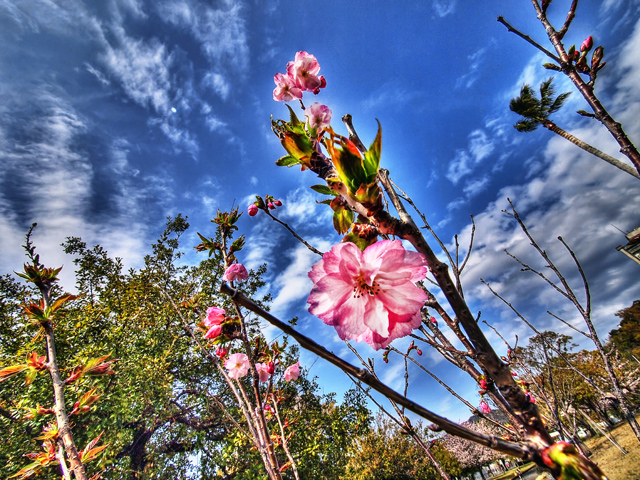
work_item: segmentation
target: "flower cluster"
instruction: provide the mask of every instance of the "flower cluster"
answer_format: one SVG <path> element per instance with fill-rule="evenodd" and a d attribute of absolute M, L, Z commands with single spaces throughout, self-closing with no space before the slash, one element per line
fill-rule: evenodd
<path fill-rule="evenodd" d="M 346 242 L 333 246 L 313 268 L 309 275 L 314 284 L 308 299 L 310 313 L 316 315 L 327 324 L 334 326 L 341 339 L 364 341 L 377 350 L 386 347 L 395 339 L 408 335 L 421 324 L 421 310 L 428 295 L 414 283 L 425 278 L 426 270 L 424 257 L 420 253 L 405 250 L 400 240 L 383 240 L 368 246 L 363 252 L 354 243 Z"/>
<path fill-rule="evenodd" d="M 236 380 L 246 376 L 250 368 L 250 361 L 248 357 L 245 353 L 233 353 L 225 360 L 224 365 L 228 372 L 229 377 Z M 255 367 L 259 377 L 259 382 L 267 382 L 273 374 L 275 370 L 275 366 L 272 361 L 267 363 L 256 363 Z M 298 379 L 300 372 L 299 361 L 285 369 L 284 376 L 285 381 L 290 382 Z"/>
<path fill-rule="evenodd" d="M 296 53 L 294 61 L 288 62 L 286 68 L 286 74 L 277 73 L 274 77 L 274 83 L 277 85 L 273 92 L 273 97 L 275 101 L 283 101 L 287 102 L 296 99 L 301 99 L 304 91 L 311 91 L 315 94 L 319 93 L 320 89 L 326 87 L 326 80 L 322 75 L 318 76 L 320 67 L 316 57 L 304 51 L 300 51 Z"/>
<path fill-rule="evenodd" d="M 247 211 L 249 216 L 253 216 L 257 215 L 258 211 L 261 209 L 265 211 L 269 210 L 273 210 L 283 205 L 282 201 L 277 199 L 270 195 L 266 195 L 264 199 L 260 196 L 256 196 L 256 201 L 248 206 Z"/>
<path fill-rule="evenodd" d="M 205 326 L 210 329 L 204 334 L 205 338 L 209 339 L 213 339 L 218 337 L 222 332 L 222 325 L 226 319 L 226 312 L 224 309 L 217 307 L 210 307 L 207 309 L 206 316 L 204 322 Z"/>

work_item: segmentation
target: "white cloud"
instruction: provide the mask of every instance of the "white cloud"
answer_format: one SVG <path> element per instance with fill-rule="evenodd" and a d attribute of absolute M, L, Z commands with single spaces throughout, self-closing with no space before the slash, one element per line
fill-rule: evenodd
<path fill-rule="evenodd" d="M 28 102 L 37 104 L 42 113 L 23 124 L 22 119 L 0 114 L 0 131 L 12 130 L 19 133 L 3 144 L 0 166 L 0 181 L 4 186 L 0 195 L 0 234 L 5 241 L 0 252 L 0 263 L 4 272 L 21 269 L 24 258 L 21 246 L 28 227 L 33 221 L 39 223 L 33 238 L 44 263 L 49 266 L 66 265 L 61 274 L 62 283 L 66 289 L 72 289 L 74 282 L 71 260 L 64 255 L 60 246 L 67 236 L 80 236 L 90 243 L 99 242 L 112 253 L 127 259 L 127 265 L 133 265 L 141 257 L 144 228 L 136 222 L 141 203 L 134 201 L 135 195 L 144 195 L 137 188 L 127 184 L 129 175 L 134 173 L 126 163 L 126 144 L 115 142 L 113 154 L 113 171 L 124 174 L 118 178 L 121 196 L 114 198 L 117 207 L 107 223 L 96 224 L 86 220 L 92 216 L 89 211 L 93 196 L 92 185 L 95 173 L 88 155 L 77 148 L 78 139 L 87 131 L 86 122 L 67 101 L 45 88 L 41 88 L 28 95 Z M 23 99 L 17 98 L 11 108 L 18 110 Z M 21 129 L 29 133 L 21 136 Z"/>
<path fill-rule="evenodd" d="M 287 266 L 272 283 L 273 291 L 278 292 L 271 305 L 273 311 L 275 316 L 282 316 L 286 315 L 288 308 L 294 303 L 306 298 L 311 290 L 312 283 L 308 277 L 308 273 L 313 265 L 322 258 L 304 246 L 304 245 L 297 243 L 294 248 L 285 254 L 288 261 Z M 330 249 L 331 245 L 328 241 L 317 238 L 311 238 L 307 240 L 322 251 L 326 251 Z"/>
<path fill-rule="evenodd" d="M 102 72 L 98 70 L 90 64 L 89 63 L 85 63 L 85 67 L 87 71 L 96 77 L 100 83 L 106 86 L 110 85 L 111 82 L 110 82 Z"/>
<path fill-rule="evenodd" d="M 116 78 L 128 97 L 143 107 L 149 107 L 161 114 L 168 114 L 171 107 L 171 83 L 170 68 L 174 58 L 167 50 L 166 46 L 156 39 L 152 39 L 148 41 L 138 40 L 129 37 L 121 27 L 113 28 L 118 41 L 116 48 L 107 43 L 105 52 L 99 57 L 109 71 L 110 75 Z"/>
<path fill-rule="evenodd" d="M 468 139 L 469 142 L 466 150 L 458 150 L 454 159 L 449 165 L 446 176 L 452 183 L 457 184 L 461 178 L 470 173 L 486 158 L 495 150 L 495 138 L 489 138 L 483 129 L 476 129 L 469 134 Z"/>
<path fill-rule="evenodd" d="M 46 31 L 65 36 L 77 36 L 86 38 L 101 38 L 102 34 L 99 22 L 88 11 L 82 0 L 70 0 L 58 3 L 47 0 L 5 0 L 0 3 L 0 17 L 7 18 L 23 32 L 30 31 L 35 33 Z"/>
<path fill-rule="evenodd" d="M 433 0 L 432 3 L 433 8 L 439 17 L 444 17 L 451 14 L 455 11 L 457 0 Z"/>
<path fill-rule="evenodd" d="M 220 73 L 212 72 L 208 72 L 205 76 L 202 81 L 203 85 L 209 87 L 216 93 L 225 101 L 228 97 L 230 89 L 230 85 L 228 81 Z"/>
<path fill-rule="evenodd" d="M 211 132 L 220 131 L 226 131 L 227 123 L 221 120 L 214 115 L 207 115 L 205 119 L 205 123 Z"/>
<path fill-rule="evenodd" d="M 475 216 L 476 228 L 476 239 L 471 258 L 463 275 L 467 296 L 493 308 L 500 304 L 478 280 L 484 277 L 498 291 L 525 313 L 534 315 L 533 321 L 543 327 L 564 331 L 565 327 L 554 321 L 543 312 L 550 310 L 569 321 L 578 321 L 577 315 L 568 302 L 530 273 L 519 271 L 519 266 L 503 252 L 504 248 L 546 273 L 550 273 L 537 258 L 524 235 L 510 218 L 500 211 L 507 208 L 506 197 L 512 198 L 529 229 L 570 281 L 578 295 L 582 296 L 582 289 L 576 269 L 570 257 L 555 237 L 562 235 L 576 253 L 591 278 L 595 320 L 600 324 L 603 333 L 613 327 L 615 311 L 629 305 L 636 295 L 635 287 L 621 279 L 628 278 L 635 266 L 615 250 L 615 246 L 623 241 L 610 224 L 628 228 L 635 226 L 640 220 L 636 207 L 640 201 L 636 180 L 624 173 L 615 171 L 608 164 L 592 158 L 562 139 L 553 138 L 545 152 L 545 169 L 542 175 L 523 185 L 506 187 L 499 192 L 495 200 L 480 214 Z M 514 320 L 514 314 L 503 308 L 501 318 L 489 320 L 507 335 L 529 335 L 523 324 Z M 470 231 L 470 225 L 461 233 L 461 238 L 468 238 Z"/>
<path fill-rule="evenodd" d="M 243 73 L 248 68 L 249 54 L 248 42 L 244 20 L 242 16 L 242 3 L 234 0 L 222 0 L 220 8 L 215 8 L 204 3 L 192 0 L 164 1 L 158 5 L 158 12 L 163 20 L 167 23 L 187 29 L 200 44 L 202 51 L 212 64 L 219 66 L 230 66 Z"/>
<path fill-rule="evenodd" d="M 457 79 L 456 80 L 455 88 L 463 88 L 467 89 L 473 86 L 478 78 L 484 58 L 485 57 L 489 47 L 483 47 L 467 57 L 470 62 L 469 67 L 469 71 Z"/>

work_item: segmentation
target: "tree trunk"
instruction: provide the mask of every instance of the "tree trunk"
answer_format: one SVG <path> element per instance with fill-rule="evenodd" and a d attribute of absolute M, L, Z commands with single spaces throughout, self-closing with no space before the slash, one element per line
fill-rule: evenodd
<path fill-rule="evenodd" d="M 546 128 L 569 141 L 585 151 L 601 159 L 622 170 L 640 180 L 640 175 L 636 169 L 588 144 L 572 135 L 559 127 L 549 120 L 546 120 L 541 124 Z"/>

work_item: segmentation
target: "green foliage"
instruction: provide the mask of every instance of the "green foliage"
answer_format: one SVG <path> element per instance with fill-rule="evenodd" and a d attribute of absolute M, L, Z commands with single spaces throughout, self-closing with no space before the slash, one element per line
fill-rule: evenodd
<path fill-rule="evenodd" d="M 218 401 L 225 405 L 244 430 L 246 426 L 231 394 L 210 360 L 201 353 L 183 324 L 183 318 L 199 337 L 198 327 L 208 306 L 214 305 L 231 310 L 229 298 L 218 293 L 223 273 L 221 253 L 216 250 L 196 266 L 181 266 L 180 239 L 189 227 L 185 217 L 169 218 L 165 230 L 146 257 L 142 269 L 124 272 L 120 259 L 112 259 L 101 246 L 88 247 L 80 238 L 69 238 L 64 245 L 65 252 L 75 257 L 77 290 L 86 294 L 56 312 L 56 342 L 62 378 L 75 378 L 66 388 L 67 411 L 72 413 L 75 402 L 80 402 L 72 418 L 75 439 L 81 451 L 101 433 L 100 445 L 109 445 L 91 464 L 92 472 L 102 471 L 103 478 L 216 478 L 218 471 L 239 479 L 264 479 L 265 473 L 258 453 L 221 410 Z M 318 385 L 302 374 L 297 382 L 285 383 L 279 408 L 282 418 L 288 420 L 289 445 L 304 478 L 339 478 L 346 462 L 346 452 L 354 431 L 367 428 L 368 412 L 361 397 L 350 393 L 341 405 L 330 395 L 318 395 Z M 0 433 L 7 441 L 0 446 L 0 470 L 14 473 L 29 463 L 22 454 L 42 450 L 36 437 L 53 417 L 43 411 L 51 407 L 51 386 L 47 375 L 37 374 L 30 385 L 24 386 L 24 373 L 18 373 L 0 384 Z M 20 305 L 39 298 L 34 283 L 23 284 L 8 275 L 0 278 L 0 365 L 24 364 L 29 354 L 43 355 L 34 331 L 22 316 Z M 263 284 L 264 266 L 249 273 L 249 279 L 240 285 L 243 292 L 254 297 Z M 296 349 L 285 348 L 279 370 L 296 361 Z M 220 216 L 216 218 L 231 230 L 236 218 Z M 248 324 L 251 335 L 259 335 L 259 325 L 254 320 Z M 281 446 L 275 450 L 283 466 L 287 460 Z M 273 434 L 281 434 L 275 420 L 269 421 Z M 255 300 L 267 309 L 268 295 Z M 114 370 L 116 375 L 89 376 Z M 221 243 L 220 233 L 210 241 Z M 290 470 L 283 475 L 292 478 Z"/>
<path fill-rule="evenodd" d="M 553 78 L 551 77 L 540 85 L 540 99 L 537 98 L 533 89 L 527 84 L 523 85 L 520 96 L 513 98 L 510 102 L 510 110 L 524 118 L 517 122 L 514 126 L 518 131 L 525 132 L 529 132 L 534 131 L 539 125 L 548 121 L 548 117 L 559 110 L 567 99 L 571 92 L 563 93 L 554 98 L 555 88 L 553 84 Z"/>
<path fill-rule="evenodd" d="M 640 300 L 635 300 L 631 306 L 621 310 L 615 314 L 621 319 L 618 329 L 612 330 L 609 334 L 609 345 L 615 345 L 618 352 L 625 356 L 634 356 L 640 359 Z"/>
<path fill-rule="evenodd" d="M 375 478 L 381 480 L 423 480 L 441 478 L 420 446 L 405 432 L 395 422 L 378 415 L 375 428 L 370 430 L 356 440 L 347 467 L 347 474 L 345 478 L 356 480 L 366 480 Z M 461 470 L 456 458 L 436 443 L 430 450 L 435 458 L 450 475 L 459 475 Z M 428 447 L 428 431 L 418 426 L 417 430 Z"/>

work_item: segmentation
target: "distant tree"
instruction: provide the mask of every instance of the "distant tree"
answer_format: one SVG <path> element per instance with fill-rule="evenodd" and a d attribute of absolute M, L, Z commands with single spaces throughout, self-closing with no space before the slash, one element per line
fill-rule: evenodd
<path fill-rule="evenodd" d="M 566 92 L 554 97 L 555 89 L 552 76 L 540 85 L 540 98 L 537 98 L 533 88 L 527 84 L 523 85 L 519 96 L 512 99 L 509 106 L 511 111 L 524 117 L 513 126 L 520 132 L 531 132 L 541 125 L 556 134 L 564 138 L 585 151 L 603 160 L 635 177 L 640 179 L 640 174 L 632 167 L 586 143 L 556 125 L 549 117 L 561 108 L 571 92 Z"/>
<path fill-rule="evenodd" d="M 345 478 L 356 480 L 367 480 L 373 478 L 383 480 L 423 480 L 439 478 L 438 473 L 415 441 L 394 422 L 381 414 L 377 417 L 375 427 L 355 440 L 347 468 Z M 454 453 L 449 452 L 439 442 L 431 443 L 431 450 L 434 456 L 446 471 L 451 475 L 458 475 L 462 472 L 460 464 Z M 428 437 L 428 430 L 416 425 L 424 437 Z"/>
<path fill-rule="evenodd" d="M 631 306 L 621 310 L 616 313 L 617 317 L 621 318 L 618 328 L 613 330 L 609 334 L 609 346 L 615 346 L 622 356 L 635 356 L 637 360 L 640 356 L 640 300 L 635 300 Z"/>

